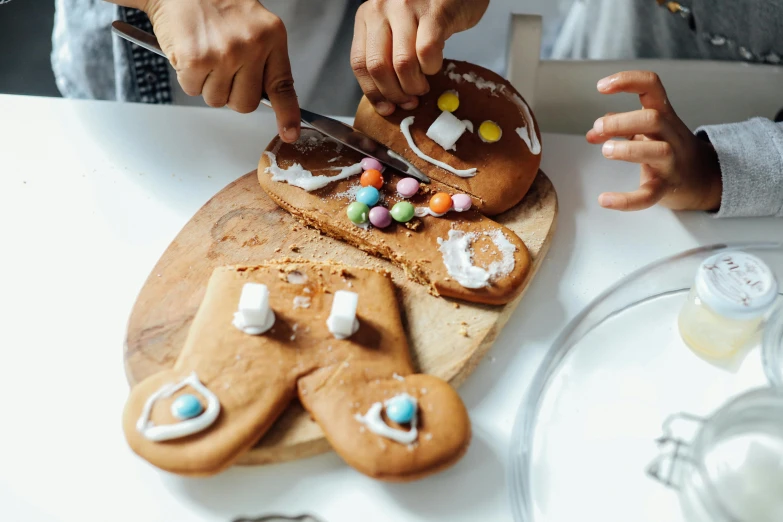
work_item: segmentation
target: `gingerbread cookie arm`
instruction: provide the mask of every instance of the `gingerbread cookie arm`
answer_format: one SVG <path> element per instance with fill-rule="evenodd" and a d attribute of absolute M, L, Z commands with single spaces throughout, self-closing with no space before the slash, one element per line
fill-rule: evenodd
<path fill-rule="evenodd" d="M 429 211 L 404 223 L 391 221 L 383 228 L 355 225 L 345 211 L 357 193 L 359 178 L 340 179 L 339 171 L 362 160 L 356 152 L 345 149 L 315 131 L 304 131 L 300 142 L 290 145 L 274 139 L 260 159 L 258 173 L 260 185 L 272 200 L 310 226 L 376 256 L 385 258 L 401 267 L 412 280 L 429 287 L 432 294 L 488 304 L 504 304 L 514 299 L 522 289 L 531 267 L 531 258 L 525 245 L 514 232 L 484 216 L 475 208 L 459 211 L 455 209 L 436 215 Z M 450 196 L 470 200 L 465 194 L 451 194 L 446 186 L 437 182 L 418 188 L 415 193 L 404 198 L 397 193 L 397 184 L 404 178 L 390 171 L 383 174 L 380 207 L 393 210 L 396 203 L 407 205 L 410 210 L 427 210 L 437 192 L 448 202 Z M 315 190 L 308 190 L 288 182 L 283 174 L 289 172 L 307 180 L 329 175 L 334 180 Z"/>
<path fill-rule="evenodd" d="M 335 368 L 324 368 L 300 380 L 298 386 L 300 401 L 322 428 L 335 451 L 351 466 L 370 477 L 387 481 L 409 481 L 416 480 L 451 466 L 466 452 L 471 438 L 470 420 L 466 409 L 456 391 L 444 381 L 432 376 L 420 374 L 408 375 L 389 374 L 388 367 L 354 365 L 341 371 Z"/>

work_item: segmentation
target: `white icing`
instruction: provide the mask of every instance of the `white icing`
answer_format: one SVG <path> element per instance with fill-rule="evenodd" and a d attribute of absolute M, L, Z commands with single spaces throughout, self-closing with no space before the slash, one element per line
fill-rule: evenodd
<path fill-rule="evenodd" d="M 473 251 L 471 245 L 478 237 L 478 233 L 466 233 L 462 231 L 451 229 L 448 235 L 448 239 L 438 238 L 439 250 L 443 257 L 443 261 L 448 273 L 463 287 L 471 289 L 486 287 L 492 281 L 507 275 L 514 269 L 515 264 L 514 255 L 516 248 L 500 230 L 482 233 L 492 240 L 500 253 L 501 258 L 492 262 L 487 269 L 473 265 Z"/>
<path fill-rule="evenodd" d="M 473 123 L 469 120 L 466 119 L 461 121 L 464 123 L 467 130 L 472 133 L 474 132 L 474 128 Z"/>
<path fill-rule="evenodd" d="M 536 133 L 532 115 L 526 103 L 517 95 L 513 93 L 512 98 L 514 102 L 520 109 L 525 119 L 526 126 L 517 128 L 516 131 L 520 137 L 526 144 L 532 154 L 537 155 L 541 154 L 541 145 Z"/>
<path fill-rule="evenodd" d="M 269 293 L 267 288 L 264 284 L 250 283 L 246 283 L 243 287 L 239 302 L 238 309 L 234 314 L 232 324 L 237 328 L 250 335 L 259 335 L 267 331 L 274 325 L 275 319 L 275 315 L 269 304 Z"/>
<path fill-rule="evenodd" d="M 416 145 L 410 132 L 410 127 L 414 120 L 414 116 L 407 116 L 400 124 L 401 130 L 413 152 L 423 160 L 459 176 L 462 177 L 471 177 L 475 176 L 477 168 L 462 170 L 456 169 L 445 163 L 430 157 L 423 153 Z"/>
<path fill-rule="evenodd" d="M 395 372 L 394 374 L 393 372 L 393 378 L 399 381 L 403 381 L 403 383 L 405 379 L 404 377 L 400 375 Z"/>
<path fill-rule="evenodd" d="M 416 207 L 414 210 L 414 215 L 417 217 L 433 216 L 434 217 L 441 217 L 445 215 L 445 213 L 437 213 L 433 211 L 428 207 Z"/>
<path fill-rule="evenodd" d="M 334 295 L 330 315 L 327 320 L 327 327 L 334 337 L 338 339 L 344 339 L 349 337 L 358 331 L 359 327 L 359 322 L 356 316 L 358 304 L 358 294 L 349 291 L 339 290 Z"/>
<path fill-rule="evenodd" d="M 446 66 L 445 73 L 451 79 L 458 83 L 464 80 L 475 84 L 478 89 L 489 89 L 493 95 L 497 95 L 496 91 L 502 94 L 507 99 L 515 104 L 518 108 L 525 121 L 525 127 L 516 128 L 516 132 L 525 143 L 532 154 L 538 156 L 541 152 L 541 145 L 536 133 L 532 115 L 527 105 L 521 97 L 514 93 L 509 92 L 505 85 L 499 85 L 493 82 L 485 80 L 474 73 L 470 72 L 461 75 L 454 72 L 456 65 L 452 62 Z"/>
<path fill-rule="evenodd" d="M 332 163 L 342 158 L 340 157 L 342 156 L 339 156 L 332 158 L 327 161 L 328 163 Z"/>
<path fill-rule="evenodd" d="M 445 72 L 449 77 L 451 79 L 458 83 L 465 81 L 475 84 L 478 89 L 489 89 L 492 95 L 496 96 L 495 90 L 502 90 L 503 86 L 491 81 L 486 80 L 472 72 L 461 74 L 454 72 L 456 65 L 451 61 L 446 68 Z"/>
<path fill-rule="evenodd" d="M 392 399 L 385 401 L 385 403 L 377 402 L 372 404 L 365 415 L 356 414 L 355 419 L 359 422 L 364 425 L 372 432 L 376 434 L 402 444 L 410 444 L 415 442 L 418 436 L 417 424 L 418 418 L 418 405 L 415 398 L 405 393 L 396 396 L 402 396 L 407 398 L 412 401 L 416 410 L 410 424 L 411 428 L 407 431 L 390 427 L 382 418 L 381 413 L 383 409 Z"/>
<path fill-rule="evenodd" d="M 309 308 L 311 303 L 311 298 L 307 296 L 295 296 L 293 300 L 293 309 L 304 308 Z"/>
<path fill-rule="evenodd" d="M 211 425 L 217 418 L 220 412 L 220 404 L 217 396 L 201 383 L 196 373 L 194 372 L 187 377 L 177 383 L 170 383 L 163 386 L 148 398 L 136 425 L 137 430 L 147 439 L 155 442 L 181 438 L 202 431 Z M 153 406 L 159 399 L 168 398 L 179 390 L 189 385 L 207 400 L 207 407 L 201 414 L 194 418 L 168 425 L 156 426 L 150 419 Z"/>
<path fill-rule="evenodd" d="M 456 142 L 464 133 L 466 129 L 465 123 L 457 118 L 450 112 L 446 111 L 442 111 L 427 130 L 426 136 L 434 141 L 439 145 L 446 150 L 450 150 L 455 149 Z"/>
<path fill-rule="evenodd" d="M 280 168 L 277 163 L 276 156 L 267 150 L 264 154 L 270 159 L 270 166 L 265 169 L 265 172 L 272 174 L 272 181 L 284 182 L 308 191 L 318 190 L 333 182 L 342 180 L 362 173 L 362 168 L 360 163 L 343 167 L 333 167 L 329 170 L 341 170 L 336 176 L 315 176 L 309 171 L 303 168 L 299 163 L 295 163 L 286 169 Z"/>
<path fill-rule="evenodd" d="M 306 283 L 308 279 L 306 275 L 301 272 L 297 270 L 293 270 L 287 274 L 287 281 L 292 284 L 298 285 L 302 285 Z"/>

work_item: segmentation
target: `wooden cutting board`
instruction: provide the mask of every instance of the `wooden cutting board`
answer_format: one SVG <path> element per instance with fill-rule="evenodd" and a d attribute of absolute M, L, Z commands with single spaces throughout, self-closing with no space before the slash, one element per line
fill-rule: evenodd
<path fill-rule="evenodd" d="M 404 324 L 409 338 L 414 362 L 421 372 L 437 375 L 458 387 L 476 367 L 525 293 L 503 307 L 464 303 L 431 296 L 424 287 L 408 280 L 399 268 L 300 224 L 287 212 L 276 206 L 261 189 L 254 171 L 231 183 L 204 205 L 186 225 L 163 254 L 142 288 L 131 314 L 125 348 L 126 375 L 131 385 L 174 364 L 214 268 L 223 265 L 260 263 L 275 258 L 304 258 L 318 261 L 335 260 L 354 266 L 371 266 L 389 269 L 400 292 Z M 540 171 L 530 191 L 518 206 L 494 219 L 517 233 L 527 246 L 533 259 L 532 270 L 525 284 L 529 284 L 540 266 L 554 233 L 557 213 L 557 196 L 550 180 Z M 262 464 L 297 459 L 328 451 L 329 446 L 320 429 L 297 402 L 290 407 L 256 446 L 240 460 L 239 464 Z"/>

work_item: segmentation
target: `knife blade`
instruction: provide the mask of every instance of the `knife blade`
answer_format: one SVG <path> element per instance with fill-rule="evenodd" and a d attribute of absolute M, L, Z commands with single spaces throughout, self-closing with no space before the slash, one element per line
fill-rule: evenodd
<path fill-rule="evenodd" d="M 304 109 L 300 109 L 301 121 L 308 126 L 326 135 L 336 141 L 366 156 L 372 157 L 388 167 L 413 177 L 424 183 L 430 183 L 431 179 L 410 163 L 403 160 L 401 156 L 365 134 L 342 122 Z M 166 56 L 154 35 L 121 21 L 113 21 L 112 26 L 112 32 L 129 41 L 161 56 Z M 263 95 L 261 102 L 272 109 L 271 102 Z"/>

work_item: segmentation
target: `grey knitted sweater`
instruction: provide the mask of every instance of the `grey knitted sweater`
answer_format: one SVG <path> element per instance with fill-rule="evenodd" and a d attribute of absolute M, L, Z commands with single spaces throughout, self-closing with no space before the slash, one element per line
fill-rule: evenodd
<path fill-rule="evenodd" d="M 680 0 L 682 9 L 674 13 L 652 0 L 561 0 L 562 18 L 554 41 L 546 49 L 551 59 L 622 59 L 645 58 L 735 60 L 780 66 L 783 62 L 783 0 Z M 695 132 L 711 141 L 718 154 L 723 182 L 722 202 L 717 217 L 770 216 L 783 217 L 783 123 L 775 123 L 765 118 L 755 118 L 745 122 L 701 127 Z M 781 85 L 781 105 L 783 109 L 783 85 Z"/>

